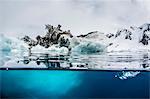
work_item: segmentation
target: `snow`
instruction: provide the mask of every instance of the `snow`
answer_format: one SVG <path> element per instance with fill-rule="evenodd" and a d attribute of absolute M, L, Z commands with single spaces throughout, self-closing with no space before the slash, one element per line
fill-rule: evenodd
<path fill-rule="evenodd" d="M 61 55 L 59 54 L 63 55 L 67 55 L 69 52 L 68 48 L 64 47 L 62 47 L 60 48 L 54 45 L 48 48 L 45 48 L 39 45 L 36 46 L 31 49 L 32 54 L 33 53 L 42 53 L 53 54 L 57 54 Z"/>
<path fill-rule="evenodd" d="M 149 51 L 150 49 L 150 45 L 146 46 L 140 43 L 134 42 L 136 41 L 128 40 L 121 39 L 117 39 L 112 42 L 113 44 L 113 45 L 108 47 L 107 50 L 107 52 L 124 51 L 131 51 L 129 52 L 135 51 L 133 52 L 138 51 L 144 51 L 142 52 Z"/>
<path fill-rule="evenodd" d="M 108 47 L 107 50 L 108 52 L 123 51 L 128 51 L 132 52 L 135 51 L 133 52 L 137 51 L 141 51 L 145 52 L 146 51 L 150 51 L 150 44 L 149 45 L 144 45 L 139 41 L 142 39 L 144 32 L 144 30 L 148 28 L 147 25 L 142 25 L 143 28 L 142 29 L 138 28 L 135 28 L 134 30 L 130 28 L 131 29 L 127 29 L 132 33 L 131 38 L 132 38 L 131 40 L 127 39 L 125 39 L 126 34 L 127 33 L 123 31 L 119 37 L 114 38 L 108 42 L 114 43 L 113 44 L 113 45 Z M 150 38 L 150 31 L 147 31 L 146 33 Z M 149 39 L 149 44 L 150 42 L 150 41 Z"/>

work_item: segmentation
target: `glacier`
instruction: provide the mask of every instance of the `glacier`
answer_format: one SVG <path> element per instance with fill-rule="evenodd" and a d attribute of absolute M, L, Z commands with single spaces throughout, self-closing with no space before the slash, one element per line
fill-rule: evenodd
<path fill-rule="evenodd" d="M 0 34 L 0 64 L 2 67 L 5 63 L 6 62 L 12 59 L 22 57 L 24 54 L 25 56 L 28 51 L 27 46 L 20 40 L 16 38 L 12 37 L 7 37 L 3 34 Z"/>
<path fill-rule="evenodd" d="M 0 44 L 1 42 L 0 46 L 0 50 L 1 52 L 5 52 L 13 54 L 21 54 L 23 52 L 27 52 L 28 50 L 28 46 L 27 45 L 23 43 L 24 42 L 18 39 L 20 38 L 10 37 L 6 37 L 6 35 L 2 34 L 0 34 Z"/>

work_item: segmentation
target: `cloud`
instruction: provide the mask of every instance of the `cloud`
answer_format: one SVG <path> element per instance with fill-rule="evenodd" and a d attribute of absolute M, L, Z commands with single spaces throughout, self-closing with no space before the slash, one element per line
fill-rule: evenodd
<path fill-rule="evenodd" d="M 44 28 L 44 24 L 51 24 L 53 25 L 62 24 L 64 30 L 70 29 L 74 35 L 83 34 L 96 30 L 108 33 L 109 32 L 113 32 L 117 31 L 117 28 L 125 27 L 129 27 L 131 25 L 139 26 L 146 22 L 150 22 L 150 9 L 149 4 L 150 4 L 149 0 L 37 0 L 21 0 L 23 1 L 15 0 L 1 0 L 0 3 L 0 7 L 2 16 L 0 17 L 2 22 L 0 24 L 0 33 L 5 33 L 12 36 L 17 35 L 22 35 L 27 34 L 33 36 L 39 34 L 43 34 L 43 36 L 45 31 Z"/>

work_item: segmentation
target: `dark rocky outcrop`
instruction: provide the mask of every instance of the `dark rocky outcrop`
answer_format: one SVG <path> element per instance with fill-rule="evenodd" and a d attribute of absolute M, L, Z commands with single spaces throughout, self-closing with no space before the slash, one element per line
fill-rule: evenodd
<path fill-rule="evenodd" d="M 148 45 L 149 43 L 150 38 L 148 34 L 146 33 L 149 32 L 150 32 L 150 24 L 147 23 L 143 25 L 138 28 L 141 29 L 142 33 L 143 33 L 142 38 L 140 41 L 143 45 Z"/>
<path fill-rule="evenodd" d="M 116 38 L 121 35 L 122 35 L 123 32 L 125 34 L 125 38 L 123 39 L 127 39 L 132 40 L 132 36 L 131 38 L 132 32 L 130 32 L 130 31 L 126 29 L 124 29 L 117 31 L 117 32 L 115 36 L 115 38 Z"/>
<path fill-rule="evenodd" d="M 36 40 L 31 39 L 29 36 L 25 36 L 21 39 L 31 47 L 33 47 L 37 45 L 44 46 L 42 47 L 48 48 L 54 44 L 57 44 L 61 47 L 69 47 L 70 42 L 68 38 L 67 39 L 63 37 L 66 35 L 70 37 L 71 39 L 73 36 L 70 31 L 71 30 L 66 31 L 62 31 L 61 29 L 61 25 L 59 25 L 56 27 L 53 26 L 48 24 L 49 25 L 45 25 L 45 29 L 46 29 L 48 30 L 45 36 L 40 36 L 39 34 L 36 38 Z"/>

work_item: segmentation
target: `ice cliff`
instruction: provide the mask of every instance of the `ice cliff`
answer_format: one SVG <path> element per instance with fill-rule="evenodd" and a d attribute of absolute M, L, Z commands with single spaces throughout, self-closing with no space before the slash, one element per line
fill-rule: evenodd
<path fill-rule="evenodd" d="M 24 44 L 23 40 L 22 42 L 19 38 L 9 37 L 5 36 L 7 35 L 1 34 L 0 35 L 0 52 L 4 52 L 2 53 L 6 52 L 11 54 L 15 53 L 13 54 L 21 54 L 19 53 L 24 52 L 28 50 L 28 46 L 25 44 Z"/>
<path fill-rule="evenodd" d="M 6 62 L 12 59 L 13 59 L 17 58 L 22 57 L 27 54 L 28 50 L 28 45 L 27 47 L 25 43 L 24 45 L 24 42 L 16 38 L 12 37 L 7 37 L 6 35 L 2 34 L 0 34 L 0 66 L 3 66 L 5 63 Z"/>

